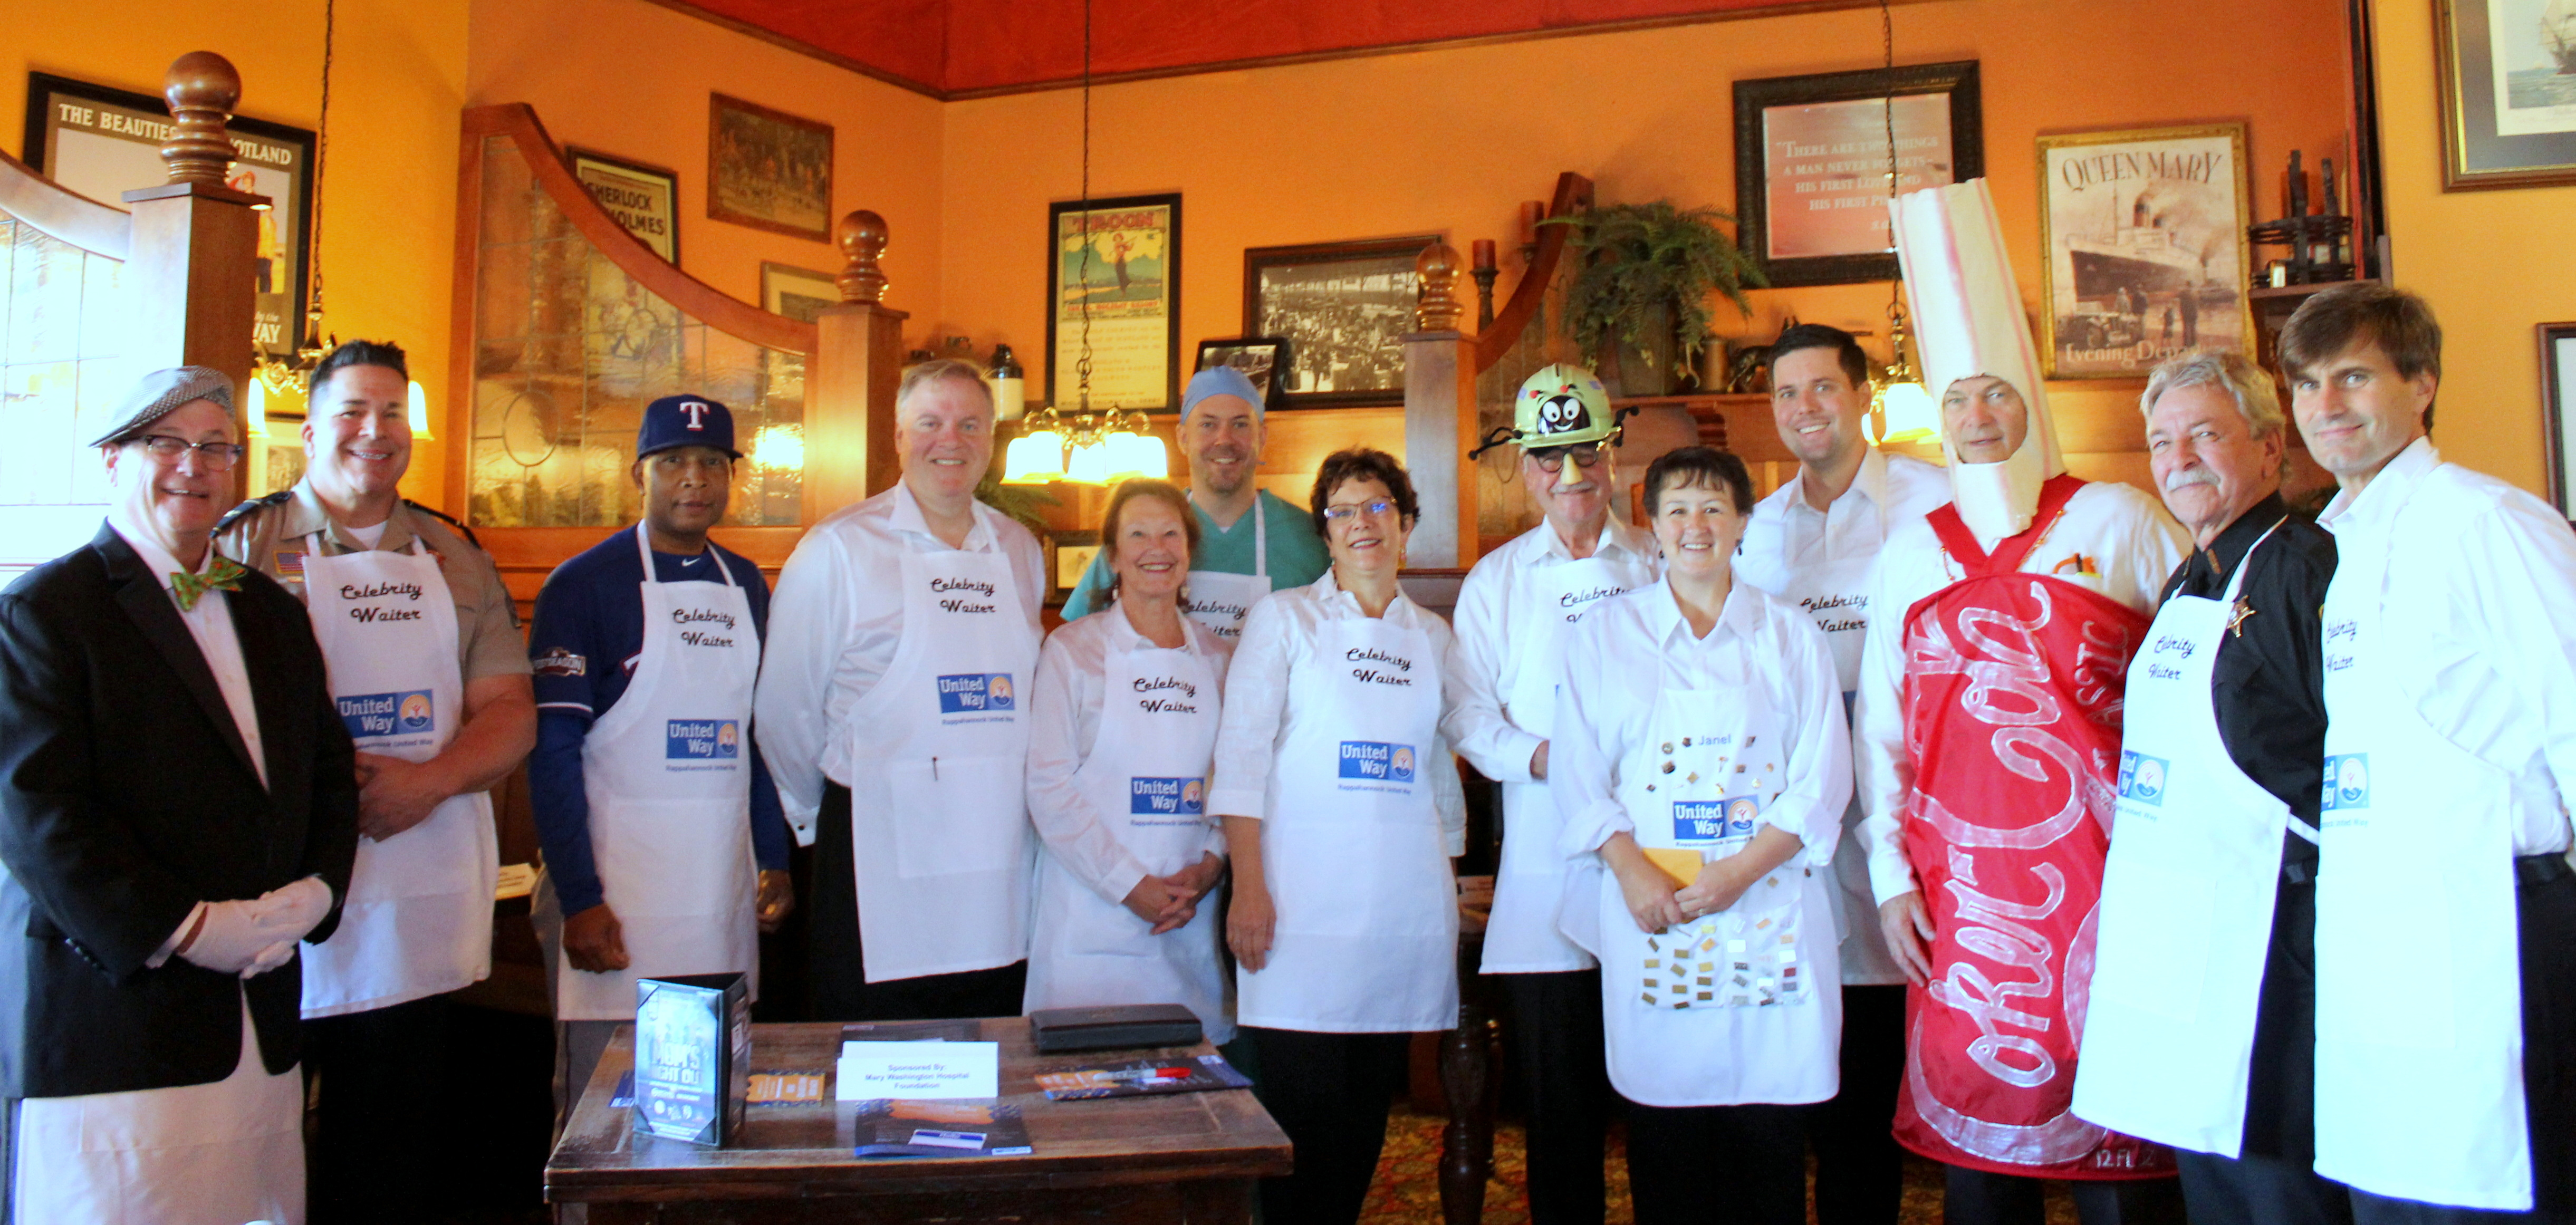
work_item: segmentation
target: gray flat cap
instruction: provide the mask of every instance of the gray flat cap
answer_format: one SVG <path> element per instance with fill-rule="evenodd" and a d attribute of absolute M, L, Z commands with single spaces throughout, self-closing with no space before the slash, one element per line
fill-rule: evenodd
<path fill-rule="evenodd" d="M 120 406 L 118 424 L 90 445 L 105 446 L 126 441 L 153 423 L 191 401 L 202 399 L 216 403 L 230 414 L 235 412 L 235 388 L 229 376 L 210 367 L 185 366 L 156 371 L 141 378 Z"/>

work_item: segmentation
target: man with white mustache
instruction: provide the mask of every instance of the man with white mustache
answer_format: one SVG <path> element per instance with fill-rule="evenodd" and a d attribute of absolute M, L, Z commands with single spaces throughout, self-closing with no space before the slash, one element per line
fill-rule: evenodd
<path fill-rule="evenodd" d="M 1246 374 L 1228 365 L 1197 371 L 1185 389 L 1176 439 L 1190 467 L 1189 498 L 1201 530 L 1186 588 L 1186 614 L 1233 644 L 1251 605 L 1272 592 L 1311 585 L 1329 565 L 1327 550 L 1311 526 L 1311 515 L 1257 486 L 1266 433 L 1264 398 Z M 1097 554 L 1063 607 L 1066 621 L 1080 618 L 1107 606 L 1106 591 L 1111 575 Z"/>
<path fill-rule="evenodd" d="M 1775 428 L 1783 444 L 1800 462 L 1795 474 L 1755 506 L 1734 566 L 1749 585 L 1800 606 L 1825 634 L 1848 712 L 1871 613 L 1869 601 L 1877 557 L 1891 529 L 1930 511 L 1949 498 L 1948 481 L 1936 466 L 1870 446 L 1862 432 L 1872 388 L 1866 356 L 1850 334 L 1828 326 L 1803 323 L 1785 330 L 1767 352 Z M 1901 1204 L 1901 1154 L 1888 1130 L 1904 1062 L 1904 974 L 1889 955 L 1878 928 L 1865 851 L 1857 836 L 1862 814 L 1856 795 L 1842 816 L 1843 834 L 1833 858 L 1842 931 L 1839 945 L 1843 1011 L 1840 1090 L 1810 1113 L 1810 1139 L 1818 1164 L 1814 1205 L 1820 1225 L 1893 1225 Z"/>
<path fill-rule="evenodd" d="M 1552 364 L 1526 379 L 1515 397 L 1515 428 L 1507 440 L 1518 442 L 1521 484 L 1544 514 L 1543 522 L 1477 561 L 1460 588 L 1448 675 L 1457 679 L 1462 733 L 1455 747 L 1488 777 L 1504 783 L 1504 849 L 1484 946 L 1482 972 L 1500 976 L 1511 1001 L 1527 1106 L 1530 1218 L 1541 1225 L 1604 1219 L 1603 1145 L 1610 1107 L 1597 960 L 1557 930 L 1567 862 L 1556 848 L 1559 820 L 1547 782 L 1548 745 L 1565 646 L 1579 617 L 1601 599 L 1654 583 L 1659 570 L 1653 538 L 1610 513 L 1618 475 L 1612 447 L 1619 431 L 1601 380 L 1580 367 Z"/>
<path fill-rule="evenodd" d="M 2091 953 L 2093 912 L 2111 825 L 2108 801 L 2118 746 L 2120 678 L 2142 640 L 2158 589 L 2184 557 L 2186 538 L 2149 495 L 2120 483 L 2088 483 L 2068 474 L 2056 444 L 2039 365 L 1984 179 L 1900 196 L 1890 206 L 1931 387 L 1939 388 L 1953 501 L 1889 534 L 1870 606 L 1889 611 L 1868 629 L 1857 692 L 1854 739 L 1872 881 L 1889 950 L 1911 983 L 1906 1084 L 1899 1095 L 1896 1140 L 1946 1167 L 1945 1218 L 1956 1225 L 2038 1223 L 2045 1179 L 2067 1179 L 2085 1225 L 2136 1219 L 2171 1182 L 2170 1154 L 2069 1113 Z"/>
<path fill-rule="evenodd" d="M 1031 531 L 973 496 L 991 465 L 995 410 L 979 369 L 945 358 L 906 368 L 896 391 L 895 441 L 903 471 L 895 487 L 823 518 L 805 534 L 781 572 L 772 601 L 766 648 L 753 705 L 755 734 L 798 842 L 815 847 L 810 969 L 814 1019 L 844 1021 L 1017 1015 L 1024 994 L 1035 848 L 1023 784 L 1030 729 L 1024 695 L 1039 657 L 1045 560 Z"/>
<path fill-rule="evenodd" d="M 460 524 L 399 495 L 412 453 L 407 358 L 391 343 L 350 341 L 327 353 L 310 377 L 309 413 L 301 429 L 308 469 L 295 487 L 237 507 L 215 526 L 218 551 L 268 574 L 305 602 L 329 665 L 335 698 L 358 746 L 362 840 L 340 934 L 307 955 L 303 1007 L 317 1088 L 313 1212 L 319 1222 L 412 1220 L 434 1211 L 458 1151 L 420 1104 L 442 1091 L 437 1060 L 421 1057 L 445 1043 L 448 994 L 489 975 L 498 854 L 490 791 L 515 771 L 536 741 L 532 672 L 512 599 L 492 559 Z"/>
<path fill-rule="evenodd" d="M 2171 359 L 2153 370 L 2141 399 L 2151 470 L 2168 509 L 2194 534 L 2194 553 L 2164 586 L 2160 611 L 2126 683 L 2118 828 L 2106 864 L 2100 940 L 2073 1110 L 2086 1120 L 2175 1147 L 2191 1219 L 2203 1225 L 2326 1225 L 2351 1219 L 2347 1192 L 2314 1173 L 2315 928 L 2320 765 L 2327 731 L 2320 609 L 2336 569 L 2335 539 L 2282 503 L 2288 424 L 2272 380 L 2243 354 L 2201 351 Z"/>

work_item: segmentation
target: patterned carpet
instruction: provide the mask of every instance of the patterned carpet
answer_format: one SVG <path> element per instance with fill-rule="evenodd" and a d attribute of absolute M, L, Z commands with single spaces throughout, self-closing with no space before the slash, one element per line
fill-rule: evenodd
<path fill-rule="evenodd" d="M 1437 1174 L 1443 1118 L 1414 1112 L 1399 1103 L 1389 1122 L 1386 1144 L 1360 1225 L 1423 1225 L 1442 1221 Z M 1494 1174 L 1488 1182 L 1483 1225 L 1526 1225 L 1528 1219 L 1522 1130 L 1517 1123 L 1504 1122 L 1496 1128 Z M 1938 1225 L 1942 1218 L 1940 1174 L 1935 1164 L 1908 1157 L 1901 1225 Z M 1622 1141 L 1615 1127 L 1606 1161 L 1609 1225 L 1634 1225 Z M 2049 1225 L 2075 1225 L 2072 1207 L 2061 1187 L 2052 1187 L 2048 1199 Z"/>

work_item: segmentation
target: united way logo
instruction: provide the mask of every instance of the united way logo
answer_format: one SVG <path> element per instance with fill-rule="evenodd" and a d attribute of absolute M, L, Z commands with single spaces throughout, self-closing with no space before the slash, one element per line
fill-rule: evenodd
<path fill-rule="evenodd" d="M 740 756 L 740 733 L 738 720 L 666 720 L 666 760 L 734 760 Z"/>
<path fill-rule="evenodd" d="M 1198 777 L 1178 778 L 1133 777 L 1130 781 L 1131 799 L 1131 815 L 1186 816 L 1204 816 L 1204 780 Z"/>
<path fill-rule="evenodd" d="M 430 691 L 404 691 L 387 693 L 335 696 L 335 703 L 350 736 L 360 739 L 427 733 L 435 729 L 434 703 Z"/>
<path fill-rule="evenodd" d="M 944 714 L 1014 710 L 1014 689 L 1011 674 L 964 674 L 944 675 L 936 677 L 940 712 Z"/>
<path fill-rule="evenodd" d="M 1726 805 L 1722 800 L 1674 800 L 1672 804 L 1674 839 L 1677 843 L 1688 844 L 1714 842 L 1724 837 L 1727 824 Z"/>
<path fill-rule="evenodd" d="M 1725 835 L 1731 838 L 1744 838 L 1752 835 L 1760 807 L 1754 798 L 1748 796 L 1735 798 L 1724 801 L 1727 826 Z"/>
<path fill-rule="evenodd" d="M 2323 785 L 2320 810 L 2326 811 L 2366 809 L 2370 807 L 2368 754 L 2328 755 L 2324 760 Z"/>
<path fill-rule="evenodd" d="M 1409 745 L 1374 742 L 1345 741 L 1340 743 L 1339 778 L 1408 783 L 1415 781 L 1416 767 L 1415 749 Z"/>
<path fill-rule="evenodd" d="M 2169 765 L 2168 760 L 2124 750 L 2121 756 L 2116 789 L 2118 797 L 2134 800 L 2144 805 L 2160 807 Z"/>

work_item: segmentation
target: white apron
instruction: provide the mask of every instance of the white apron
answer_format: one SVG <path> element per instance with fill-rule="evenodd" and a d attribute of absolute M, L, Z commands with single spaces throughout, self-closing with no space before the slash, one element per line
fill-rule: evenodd
<path fill-rule="evenodd" d="M 1377 619 L 1352 617 L 1320 626 L 1315 658 L 1292 671 L 1288 729 L 1276 752 L 1274 802 L 1263 823 L 1262 848 L 1276 917 L 1273 946 L 1263 971 L 1238 970 L 1239 1019 L 1243 1025 L 1316 1032 L 1424 1032 L 1455 1028 L 1458 1012 L 1456 887 L 1442 839 L 1430 770 L 1454 768 L 1433 750 L 1441 706 L 1439 662 L 1427 633 Z"/>
<path fill-rule="evenodd" d="M 1188 572 L 1185 615 L 1210 629 L 1230 646 L 1239 642 L 1242 626 L 1250 608 L 1272 591 L 1266 570 L 1266 525 L 1263 505 L 1257 493 L 1252 510 L 1252 527 L 1255 539 L 1255 570 L 1249 575 L 1200 569 Z"/>
<path fill-rule="evenodd" d="M 1826 638 L 1848 719 L 1870 617 L 1869 603 L 1875 553 L 1790 570 L 1776 596 L 1805 612 Z M 1860 829 L 1864 816 L 1857 787 L 1841 819 L 1842 832 L 1832 860 L 1836 897 L 1833 912 L 1840 949 L 1842 982 L 1857 985 L 1899 985 L 1907 981 L 1885 944 Z M 1885 507 L 1877 504 L 1872 511 L 1880 517 L 1881 539 L 1885 538 Z M 1904 609 L 1890 612 L 1901 620 Z"/>
<path fill-rule="evenodd" d="M 488 975 L 499 855 L 489 793 L 469 792 L 444 801 L 423 822 L 384 841 L 361 837 L 343 916 L 330 940 L 303 948 L 302 1013 L 308 1019 L 377 1009 L 465 987 Z M 327 664 L 332 695 L 359 751 L 420 763 L 438 755 L 466 715 L 455 609 L 437 558 L 415 540 L 413 553 L 372 550 L 330 556 L 317 539 L 306 551 L 304 587 L 309 618 Z"/>
<path fill-rule="evenodd" d="M 706 556 L 721 581 L 659 582 L 643 524 L 634 531 L 645 574 L 640 592 L 645 625 L 638 661 L 627 689 L 589 731 L 581 748 L 589 833 L 606 902 L 618 919 L 630 961 L 628 970 L 597 973 L 575 969 L 556 944 L 556 1018 L 561 1021 L 631 1020 L 638 978 L 748 971 L 757 998 L 756 868 L 748 825 L 752 697 L 761 651 L 747 595 L 711 548 Z"/>
<path fill-rule="evenodd" d="M 2239 1155 L 2261 984 L 2269 946 L 2285 830 L 2296 824 L 2303 837 L 2317 837 L 2280 800 L 2245 775 L 2225 749 L 2213 706 L 2213 668 L 2246 573 L 2271 530 L 2248 550 L 2220 599 L 2178 595 L 2161 607 L 2127 676 L 2116 824 L 2105 868 L 2097 949 L 2072 1108 L 2077 1117 L 2128 1135 L 2232 1158 Z"/>
<path fill-rule="evenodd" d="M 17 1103 L 11 1220 L 28 1224 L 80 1222 L 84 1225 L 240 1225 L 248 1220 L 297 1225 L 304 1219 L 305 1175 L 302 1131 L 304 1086 L 300 1067 L 272 1076 L 265 1071 L 246 1000 L 241 1009 L 242 1047 L 235 1070 L 224 1080 L 195 1085 L 57 1098 L 30 1098 Z"/>
<path fill-rule="evenodd" d="M 2410 580 L 2389 570 L 2390 540 L 2383 530 L 2338 530 L 2338 567 L 2324 603 L 2326 734 L 2316 935 L 2316 1172 L 2373 1194 L 2471 1208 L 2526 1211 L 2534 1202 L 2522 1063 L 2519 943 L 2509 780 L 2503 772 L 2448 741 L 2422 720 L 2406 688 L 2409 644 L 2385 639 L 2381 611 L 2386 584 Z"/>
<path fill-rule="evenodd" d="M 1556 852 L 1561 823 L 1546 781 L 1503 784 L 1504 811 L 1503 846 L 1481 966 L 1482 973 L 1530 973 L 1582 971 L 1595 965 L 1594 957 L 1565 937 L 1558 927 L 1568 865 Z M 1566 645 L 1577 621 L 1594 603 L 1628 589 L 1624 568 L 1597 556 L 1544 567 L 1527 607 L 1516 608 L 1502 648 L 1522 657 L 1512 690 L 1504 696 L 1503 716 L 1513 725 L 1543 739 L 1550 737 Z"/>
<path fill-rule="evenodd" d="M 1086 801 L 1151 875 L 1167 876 L 1199 862 L 1207 850 L 1209 825 L 1203 801 L 1220 717 L 1215 669 L 1187 650 L 1147 646 L 1109 655 L 1105 696 L 1094 747 L 1075 776 Z M 1184 1004 L 1196 1014 L 1212 1043 L 1233 1040 L 1217 949 L 1219 933 L 1214 898 L 1203 899 L 1191 923 L 1158 937 L 1121 902 L 1106 900 L 1062 866 L 1052 853 L 1041 852 L 1024 1009 L 1160 1003 Z"/>
<path fill-rule="evenodd" d="M 1829 928 L 1816 925 L 1831 912 L 1828 886 L 1800 854 L 1768 874 L 1728 909 L 1650 935 L 1639 930 L 1613 873 L 1594 869 L 1608 1071 L 1613 1085 L 1630 1100 L 1659 1108 L 1820 1101 L 1836 1093 L 1841 1012 L 1837 959 Z M 1661 689 L 1643 739 L 1619 761 L 1618 796 L 1640 847 L 1697 849 L 1708 863 L 1743 851 L 1784 787 L 1779 767 L 1788 757 L 1765 690 L 1749 677 L 1723 690 Z"/>
<path fill-rule="evenodd" d="M 1024 783 L 1028 734 L 1023 693 L 1032 676 L 1040 645 L 1005 553 L 945 550 L 902 555 L 903 632 L 886 674 L 849 712 L 854 864 L 865 975 L 869 983 L 1006 966 L 1025 958 L 1028 946 L 1033 832 L 1026 813 Z"/>

